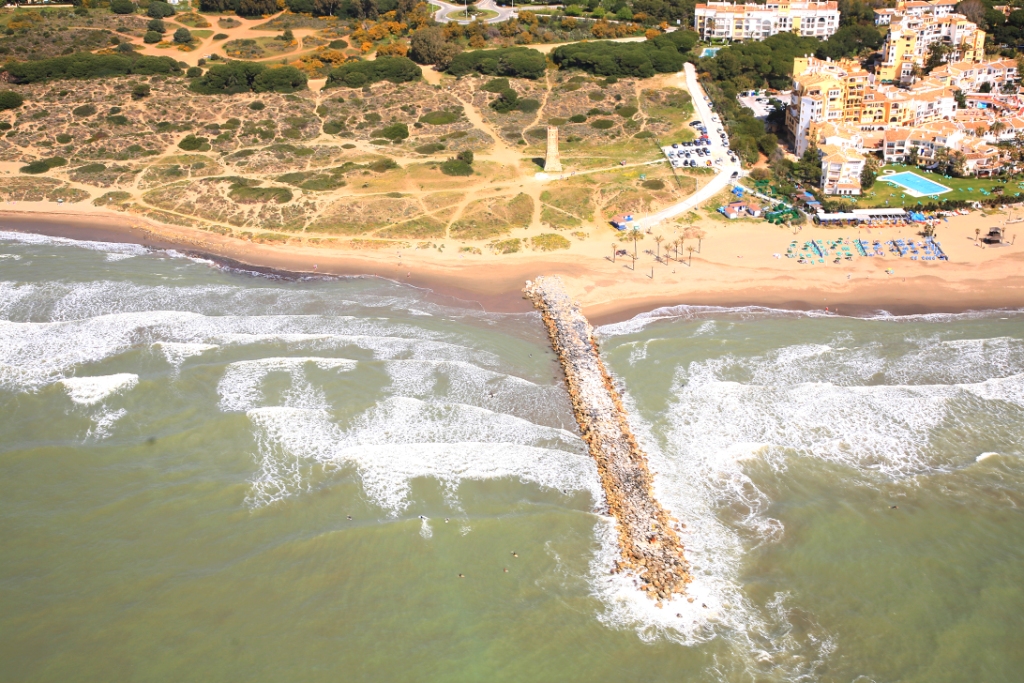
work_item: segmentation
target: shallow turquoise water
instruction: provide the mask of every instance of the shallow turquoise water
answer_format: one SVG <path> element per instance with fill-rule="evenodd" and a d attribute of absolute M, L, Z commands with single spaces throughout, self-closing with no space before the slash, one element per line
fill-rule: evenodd
<path fill-rule="evenodd" d="M 1022 438 L 1024 317 L 1015 313 L 849 320 L 775 311 L 681 308 L 599 329 L 603 352 L 630 406 L 636 432 L 649 453 L 661 500 L 688 525 L 686 541 L 695 576 L 691 597 L 659 610 L 608 569 L 614 554 L 595 471 L 578 437 L 552 354 L 534 315 L 493 315 L 410 288 L 372 279 L 283 281 L 223 270 L 199 261 L 128 247 L 10 236 L 0 239 L 0 630 L 0 680 L 129 680 L 660 681 L 1016 681 L 1021 670 L 1024 552 Z"/>

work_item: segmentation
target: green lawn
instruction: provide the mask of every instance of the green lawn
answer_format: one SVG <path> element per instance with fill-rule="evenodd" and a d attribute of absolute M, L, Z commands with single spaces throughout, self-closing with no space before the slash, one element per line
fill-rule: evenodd
<path fill-rule="evenodd" d="M 953 191 L 940 194 L 936 200 L 928 196 L 917 198 L 907 194 L 904 189 L 884 182 L 884 175 L 880 174 L 873 187 L 855 202 L 850 202 L 853 206 L 862 207 L 886 206 L 895 207 L 911 207 L 936 201 L 955 200 L 975 201 L 984 199 L 992 194 L 984 194 L 982 190 L 991 193 L 994 188 L 1004 186 L 1003 182 L 997 179 L 957 178 L 947 178 L 938 174 L 928 172 L 905 165 L 895 164 L 882 167 L 882 171 L 889 170 L 897 173 L 910 171 L 930 180 L 951 188 Z M 1005 185 L 1005 190 L 1009 194 L 1020 192 L 1024 195 L 1024 188 L 1018 187 L 1015 181 Z"/>

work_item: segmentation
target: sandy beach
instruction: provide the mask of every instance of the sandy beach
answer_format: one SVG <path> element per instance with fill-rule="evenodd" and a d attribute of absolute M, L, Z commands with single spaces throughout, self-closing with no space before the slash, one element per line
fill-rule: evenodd
<path fill-rule="evenodd" d="M 1024 306 L 1024 244 L 984 247 L 975 244 L 975 229 L 1004 224 L 1005 213 L 953 217 L 936 231 L 950 262 L 913 261 L 887 253 L 884 258 L 856 258 L 851 262 L 804 265 L 783 256 L 791 240 L 854 238 L 887 239 L 916 237 L 915 229 L 909 226 L 885 228 L 822 228 L 810 225 L 795 230 L 758 221 L 722 221 L 706 218 L 696 224 L 707 234 L 690 260 L 682 251 L 678 262 L 653 241 L 658 234 L 670 242 L 682 234 L 683 225 L 663 224 L 637 244 L 634 270 L 632 241 L 620 242 L 618 233 L 609 227 L 607 237 L 574 241 L 570 250 L 551 253 L 527 252 L 505 255 L 459 253 L 456 239 L 443 250 L 359 251 L 345 249 L 256 244 L 185 227 L 163 225 L 134 216 L 87 206 L 46 202 L 19 202 L 1 207 L 0 228 L 77 239 L 136 243 L 155 248 L 174 248 L 231 265 L 286 274 L 356 275 L 385 277 L 479 304 L 488 311 L 530 311 L 531 305 L 520 294 L 525 281 L 540 275 L 559 275 L 595 325 L 618 321 L 652 309 L 676 305 L 761 306 L 863 315 L 883 310 L 895 314 L 947 312 Z M 613 244 L 630 255 L 611 258 Z M 1007 238 L 1015 241 L 1015 223 L 1007 226 Z"/>

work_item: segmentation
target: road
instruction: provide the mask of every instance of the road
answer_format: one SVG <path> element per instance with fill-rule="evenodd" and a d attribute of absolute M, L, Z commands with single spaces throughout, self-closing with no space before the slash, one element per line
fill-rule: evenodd
<path fill-rule="evenodd" d="M 691 63 L 686 63 L 684 67 L 685 87 L 691 94 L 696 113 L 708 130 L 711 142 L 712 158 L 723 160 L 718 173 L 710 182 L 685 200 L 646 217 L 638 221 L 639 227 L 645 230 L 664 221 L 670 220 L 693 209 L 712 198 L 728 187 L 732 173 L 740 170 L 740 165 L 729 160 L 729 148 L 722 143 L 717 132 L 721 125 L 714 123 L 712 119 L 713 113 L 706 101 L 704 92 L 698 81 L 695 69 Z"/>
<path fill-rule="evenodd" d="M 446 2 L 442 0 L 430 0 L 431 4 L 435 4 L 442 8 L 435 13 L 434 19 L 438 22 L 453 22 L 461 24 L 468 24 L 472 21 L 467 19 L 457 20 L 448 16 L 451 14 L 465 10 L 465 5 Z M 486 23 L 496 23 L 508 20 L 516 15 L 515 9 L 507 7 L 501 7 L 495 4 L 495 0 L 481 0 L 474 5 L 477 9 L 497 12 L 497 16 L 482 20 Z"/>

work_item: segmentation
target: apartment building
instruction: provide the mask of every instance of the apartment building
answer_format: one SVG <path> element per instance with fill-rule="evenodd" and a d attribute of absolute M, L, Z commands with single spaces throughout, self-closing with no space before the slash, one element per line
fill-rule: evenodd
<path fill-rule="evenodd" d="M 704 41 L 718 40 L 737 41 L 751 40 L 760 41 L 778 33 L 791 32 L 806 37 L 814 37 L 825 40 L 838 30 L 840 17 L 837 1 L 802 1 L 776 0 L 762 4 L 735 4 L 731 2 L 712 2 L 696 5 L 694 27 Z"/>
<path fill-rule="evenodd" d="M 936 79 L 945 85 L 968 92 L 977 92 L 986 82 L 993 92 L 998 92 L 1008 84 L 1016 84 L 1019 80 L 1017 60 L 1004 58 L 979 63 L 973 62 L 963 62 L 947 63 L 931 71 L 928 77 Z"/>
<path fill-rule="evenodd" d="M 937 17 L 943 17 L 954 13 L 958 0 L 933 0 L 929 2 L 922 0 L 912 0 L 908 2 L 901 2 L 894 8 L 883 8 L 874 10 L 875 25 L 890 25 L 893 18 L 898 18 L 902 16 L 922 17 L 926 15 Z"/>
<path fill-rule="evenodd" d="M 844 144 L 825 144 L 820 147 L 822 175 L 820 185 L 826 195 L 859 195 L 861 191 L 861 183 L 860 179 L 866 163 L 866 157 L 851 146 Z"/>
<path fill-rule="evenodd" d="M 946 62 L 969 62 L 976 63 L 984 61 L 984 45 L 986 33 L 962 15 L 954 13 L 939 15 L 928 13 L 920 15 L 903 13 L 893 17 L 881 50 L 883 58 L 876 72 L 877 77 L 883 82 L 911 83 L 914 79 L 916 70 L 923 67 L 929 55 L 931 46 L 937 43 L 947 46 Z M 929 3 L 905 3 L 908 5 Z"/>
<path fill-rule="evenodd" d="M 791 103 L 786 112 L 786 126 L 794 140 L 797 154 L 802 155 L 813 136 L 813 128 L 821 124 L 859 121 L 862 116 L 865 92 L 872 76 L 854 60 L 821 60 L 811 56 L 794 59 L 793 90 L 791 96 Z"/>

